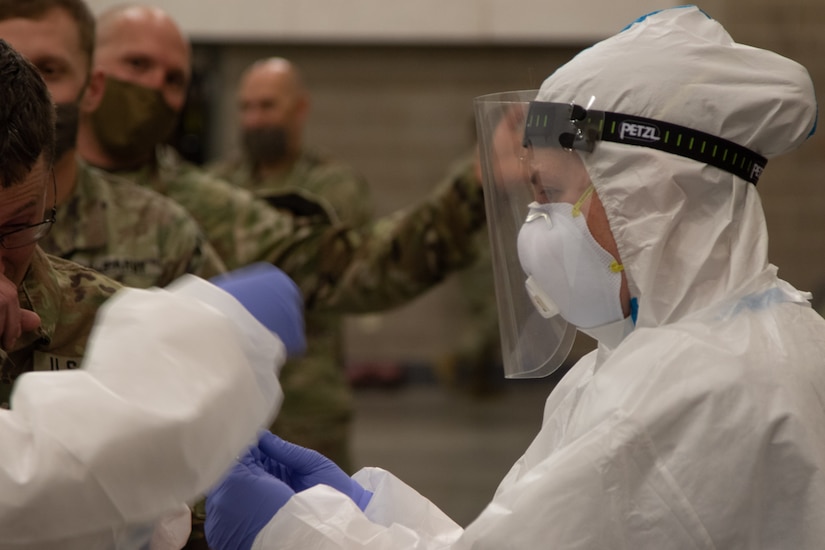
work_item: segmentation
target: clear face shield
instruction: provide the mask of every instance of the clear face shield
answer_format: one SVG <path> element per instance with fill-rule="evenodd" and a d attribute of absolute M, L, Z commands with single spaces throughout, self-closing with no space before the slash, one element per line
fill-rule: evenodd
<path fill-rule="evenodd" d="M 607 231 L 606 217 L 590 216 L 590 208 L 600 208 L 584 165 L 574 148 L 583 149 L 587 141 L 576 135 L 578 129 L 571 124 L 571 105 L 530 103 L 536 98 L 536 91 L 521 91 L 484 96 L 474 100 L 487 213 L 490 231 L 505 373 L 507 378 L 528 378 L 546 376 L 563 364 L 573 344 L 577 327 L 588 328 L 624 318 L 620 300 L 621 266 L 594 237 L 600 229 L 592 226 L 601 218 Z M 558 136 L 569 136 L 570 142 L 562 146 Z M 542 127 L 536 134 L 531 130 L 536 124 Z"/>
<path fill-rule="evenodd" d="M 501 333 L 504 370 L 506 378 L 531 378 L 549 375 L 564 362 L 573 344 L 576 329 L 554 311 L 554 304 L 547 304 L 542 312 L 534 305 L 519 258 L 517 244 L 519 233 L 529 213 L 529 206 L 535 200 L 527 163 L 527 150 L 523 145 L 524 130 L 530 102 L 535 99 L 537 91 L 533 90 L 488 95 L 477 98 L 474 103 L 482 169 L 485 200 L 489 229 Z"/>

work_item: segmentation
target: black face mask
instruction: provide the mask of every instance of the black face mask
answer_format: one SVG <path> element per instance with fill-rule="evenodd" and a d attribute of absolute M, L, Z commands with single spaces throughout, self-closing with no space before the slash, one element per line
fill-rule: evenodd
<path fill-rule="evenodd" d="M 71 103 L 62 103 L 56 104 L 55 146 L 55 160 L 60 159 L 67 151 L 72 150 L 76 147 L 78 129 L 79 111 L 79 107 L 76 101 Z"/>
<path fill-rule="evenodd" d="M 266 164 L 277 163 L 286 157 L 287 153 L 287 136 L 285 128 L 281 126 L 267 126 L 263 127 L 245 129 L 242 134 L 242 141 L 244 150 L 254 164 Z"/>

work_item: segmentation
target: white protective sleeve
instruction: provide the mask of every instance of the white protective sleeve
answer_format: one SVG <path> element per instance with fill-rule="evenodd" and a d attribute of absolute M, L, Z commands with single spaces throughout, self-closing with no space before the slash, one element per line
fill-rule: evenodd
<path fill-rule="evenodd" d="M 254 441 L 257 430 L 271 421 L 282 398 L 276 372 L 286 357 L 282 342 L 261 325 L 230 295 L 197 277 L 189 277 L 167 290 L 122 289 L 100 309 L 81 370 L 25 373 L 16 381 L 11 410 L 0 410 L 0 549 L 38 548 L 116 548 L 128 525 L 151 524 L 161 517 L 180 510 L 181 503 L 190 502 L 216 482 L 243 448 Z"/>
<path fill-rule="evenodd" d="M 463 529 L 425 497 L 390 473 L 380 468 L 363 468 L 352 477 L 374 494 L 363 513 L 349 497 L 325 485 L 318 485 L 293 496 L 256 537 L 252 550 L 271 550 L 281 548 L 312 548 L 316 550 L 334 549 L 393 550 L 437 550 L 451 548 L 462 534 Z"/>

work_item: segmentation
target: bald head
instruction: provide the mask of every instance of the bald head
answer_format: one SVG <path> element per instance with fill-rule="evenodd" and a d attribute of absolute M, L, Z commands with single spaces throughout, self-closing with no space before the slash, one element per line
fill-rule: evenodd
<path fill-rule="evenodd" d="M 304 87 L 302 78 L 297 68 L 288 60 L 281 58 L 268 58 L 254 63 L 245 70 L 241 78 L 238 94 L 239 105 L 243 127 L 252 127 L 270 124 L 282 124 L 307 101 L 307 93 Z"/>
<path fill-rule="evenodd" d="M 306 93 L 304 86 L 302 77 L 298 68 L 287 59 L 278 57 L 273 57 L 256 61 L 249 67 L 244 72 L 241 78 L 241 87 L 248 86 L 250 82 L 255 80 L 265 82 L 271 86 L 279 88 L 284 94 L 289 94 L 293 96 L 297 96 Z"/>
<path fill-rule="evenodd" d="M 191 75 L 191 52 L 189 43 L 175 21 L 161 8 L 136 4 L 115 6 L 101 14 L 97 22 L 97 46 L 95 52 L 95 67 L 109 76 L 160 91 L 168 105 L 176 111 L 181 111 L 185 102 L 187 89 Z"/>
<path fill-rule="evenodd" d="M 249 153 L 254 153 L 255 140 L 267 135 L 272 140 L 276 134 L 283 136 L 283 144 L 281 154 L 275 154 L 276 147 L 261 143 L 261 155 L 251 154 L 260 162 L 271 161 L 288 162 L 300 153 L 302 137 L 309 106 L 308 94 L 299 71 L 290 61 L 282 58 L 268 58 L 254 63 L 243 73 L 238 90 L 238 101 L 241 127 Z M 271 157 L 267 158 L 265 151 L 273 152 Z"/>

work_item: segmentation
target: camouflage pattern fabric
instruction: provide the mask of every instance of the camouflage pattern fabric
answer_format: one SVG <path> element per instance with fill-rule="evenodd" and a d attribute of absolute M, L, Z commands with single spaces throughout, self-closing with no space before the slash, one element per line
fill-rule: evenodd
<path fill-rule="evenodd" d="M 30 269 L 18 290 L 18 296 L 22 307 L 37 313 L 42 321 L 41 327 L 32 332 L 23 334 L 11 350 L 0 349 L 0 404 L 8 404 L 13 381 L 22 373 L 34 370 L 62 370 L 79 368 L 98 308 L 121 287 L 118 283 L 90 269 L 65 260 L 47 255 L 37 246 L 34 252 Z"/>
<path fill-rule="evenodd" d="M 206 167 L 212 174 L 237 186 L 248 190 L 263 199 L 280 194 L 285 189 L 303 189 L 325 201 L 343 223 L 355 228 L 363 226 L 372 219 L 372 212 L 369 186 L 365 178 L 356 172 L 350 167 L 325 153 L 310 149 L 305 149 L 288 172 L 275 176 L 262 177 L 257 175 L 251 162 L 246 157 L 239 155 L 227 161 L 215 163 Z"/>
<path fill-rule="evenodd" d="M 359 231 L 338 222 L 322 201 L 307 192 L 292 190 L 269 196 L 266 203 L 182 160 L 170 147 L 159 147 L 156 162 L 124 175 L 133 182 L 148 186 L 178 202 L 198 221 L 229 270 L 257 261 L 272 262 L 292 277 L 302 290 L 307 308 L 339 313 L 362 313 L 386 310 L 403 304 L 439 283 L 449 274 L 470 264 L 476 256 L 472 235 L 484 226 L 485 216 L 482 189 L 470 166 L 462 166 L 452 172 L 433 194 L 419 204 L 374 221 Z"/>
<path fill-rule="evenodd" d="M 228 269 L 235 269 L 257 261 L 276 262 L 283 255 L 288 253 L 293 242 L 303 237 L 302 227 L 307 223 L 304 218 L 277 211 L 248 191 L 236 188 L 227 182 L 211 175 L 200 167 L 185 161 L 169 146 L 158 146 L 154 163 L 147 164 L 136 171 L 117 173 L 138 184 L 148 187 L 168 197 L 179 204 L 193 216 Z"/>
<path fill-rule="evenodd" d="M 59 207 L 56 222 L 49 235 L 40 242 L 40 246 L 48 253 L 88 266 L 127 286 L 142 288 L 166 285 L 187 272 L 207 278 L 226 271 L 224 265 L 191 215 L 179 205 L 166 197 L 116 176 L 93 168 L 79 160 L 76 184 L 70 199 Z"/>
<path fill-rule="evenodd" d="M 284 394 L 284 401 L 277 418 L 270 430 L 283 438 L 305 447 L 317 450 L 332 460 L 347 472 L 353 473 L 349 436 L 354 408 L 352 391 L 345 377 L 343 339 L 343 324 L 339 315 L 311 310 L 306 315 L 307 352 L 302 358 L 288 361 L 281 371 L 280 379 Z M 276 176 L 258 177 L 251 161 L 243 157 L 213 166 L 211 172 L 236 186 L 249 190 L 258 197 L 273 200 L 276 205 L 287 190 L 309 191 L 336 214 L 337 219 L 353 228 L 364 227 L 372 217 L 370 190 L 366 180 L 345 164 L 314 151 L 305 150 L 288 171 Z"/>
<path fill-rule="evenodd" d="M 299 281 L 303 270 L 313 269 L 318 280 L 307 297 L 308 307 L 326 311 L 365 313 L 390 309 L 404 304 L 444 280 L 446 276 L 471 264 L 477 257 L 474 235 L 485 227 L 485 212 L 482 188 L 470 162 L 461 162 L 452 168 L 434 192 L 420 203 L 374 221 L 362 231 L 339 230 L 333 235 L 324 235 L 325 253 L 316 258 L 313 265 L 291 265 L 292 258 L 286 258 L 284 263 Z"/>

